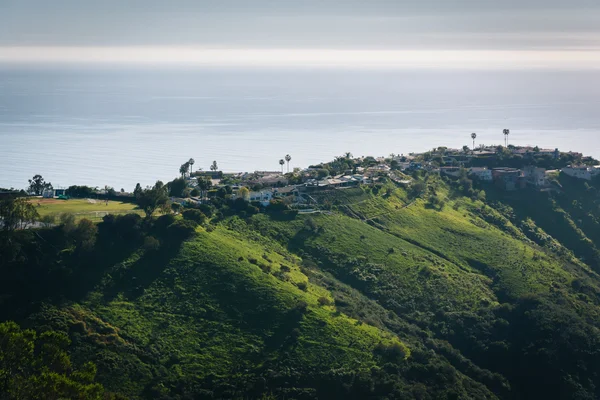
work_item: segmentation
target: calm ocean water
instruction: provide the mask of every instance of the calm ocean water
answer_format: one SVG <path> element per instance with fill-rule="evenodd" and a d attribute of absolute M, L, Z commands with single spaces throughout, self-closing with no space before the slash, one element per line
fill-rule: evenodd
<path fill-rule="evenodd" d="M 579 151 L 600 158 L 600 72 L 551 72 L 352 71 L 316 70 L 310 71 L 268 70 L 119 70 L 0 68 L 0 187 L 25 187 L 29 178 L 38 172 L 55 185 L 83 184 L 133 189 L 135 183 L 150 184 L 157 179 L 168 180 L 178 175 L 179 165 L 191 157 L 197 161 L 195 166 L 207 169 L 215 159 L 223 171 L 279 170 L 278 160 L 288 153 L 292 155 L 291 166 L 304 166 L 329 159 L 348 151 L 356 155 L 383 155 L 425 150 L 439 146 L 461 147 L 471 143 L 470 132 L 478 132 L 477 143 L 498 144 L 503 142 L 502 128 L 511 128 L 510 143 Z"/>

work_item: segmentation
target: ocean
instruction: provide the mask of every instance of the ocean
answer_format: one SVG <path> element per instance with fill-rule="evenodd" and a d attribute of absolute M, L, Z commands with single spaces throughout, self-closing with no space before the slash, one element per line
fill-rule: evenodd
<path fill-rule="evenodd" d="M 166 181 L 176 177 L 181 164 L 191 158 L 196 160 L 195 168 L 208 169 L 214 159 L 222 171 L 279 170 L 278 160 L 288 154 L 292 155 L 291 167 L 304 167 L 350 152 L 357 156 L 399 154 L 424 151 L 438 146 L 459 147 L 471 144 L 470 133 L 477 132 L 476 144 L 500 144 L 504 142 L 503 128 L 511 129 L 510 144 L 577 151 L 600 158 L 600 71 L 447 71 L 246 69 L 92 69 L 88 67 L 29 67 L 0 67 L 0 187 L 24 188 L 32 175 L 39 174 L 56 186 L 87 185 L 132 190 L 137 182 L 147 186 L 159 179 Z"/>

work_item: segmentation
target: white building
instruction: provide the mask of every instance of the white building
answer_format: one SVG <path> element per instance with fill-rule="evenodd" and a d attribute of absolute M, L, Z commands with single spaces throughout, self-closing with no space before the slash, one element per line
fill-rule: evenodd
<path fill-rule="evenodd" d="M 569 176 L 580 179 L 588 180 L 592 180 L 593 177 L 600 175 L 600 168 L 596 167 L 592 167 L 583 165 L 584 166 L 567 166 L 560 171 Z"/>
<path fill-rule="evenodd" d="M 250 192 L 249 197 L 249 201 L 252 202 L 260 202 L 261 205 L 265 207 L 268 205 L 273 198 L 273 191 L 271 190 L 263 190 L 265 191 L 253 192 L 255 191 Z"/>
<path fill-rule="evenodd" d="M 472 176 L 474 179 L 485 182 L 492 182 L 493 180 L 492 170 L 489 169 L 485 167 L 474 167 L 469 170 L 469 176 Z"/>

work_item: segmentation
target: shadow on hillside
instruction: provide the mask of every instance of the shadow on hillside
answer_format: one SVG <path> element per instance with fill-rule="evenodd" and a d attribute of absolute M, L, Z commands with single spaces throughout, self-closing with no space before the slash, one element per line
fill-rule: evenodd
<path fill-rule="evenodd" d="M 285 210 L 287 211 L 268 212 L 267 214 L 269 218 L 275 221 L 291 221 L 295 219 L 299 212 L 291 210 Z"/>
<path fill-rule="evenodd" d="M 304 228 L 299 230 L 288 242 L 287 249 L 293 252 L 299 250 L 304 250 L 305 246 L 307 240 L 319 234 L 315 231 L 312 231 Z"/>
<path fill-rule="evenodd" d="M 127 268 L 117 272 L 113 275 L 112 280 L 103 290 L 105 300 L 109 301 L 113 299 L 121 293 L 129 299 L 135 299 L 141 296 L 144 292 L 163 272 L 170 262 L 178 253 L 184 241 L 174 243 L 167 243 L 157 250 L 146 251 L 135 263 Z"/>

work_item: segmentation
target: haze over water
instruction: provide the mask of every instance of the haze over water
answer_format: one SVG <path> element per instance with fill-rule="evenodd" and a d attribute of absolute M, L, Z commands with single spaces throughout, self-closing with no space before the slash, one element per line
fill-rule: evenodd
<path fill-rule="evenodd" d="M 349 151 L 356 155 L 382 155 L 423 151 L 439 146 L 460 147 L 471 144 L 470 132 L 478 133 L 477 144 L 499 144 L 503 142 L 502 128 L 511 128 L 510 143 L 577 151 L 600 158 L 600 71 L 441 71 L 309 69 L 139 69 L 41 68 L 0 69 L 0 187 L 24 188 L 29 178 L 38 173 L 57 186 L 77 184 L 132 189 L 138 181 L 146 186 L 158 179 L 166 181 L 177 176 L 180 165 L 192 156 L 196 161 L 195 168 L 207 169 L 214 159 L 223 171 L 279 170 L 278 160 L 288 153 L 292 155 L 291 166 L 306 167 Z"/>

